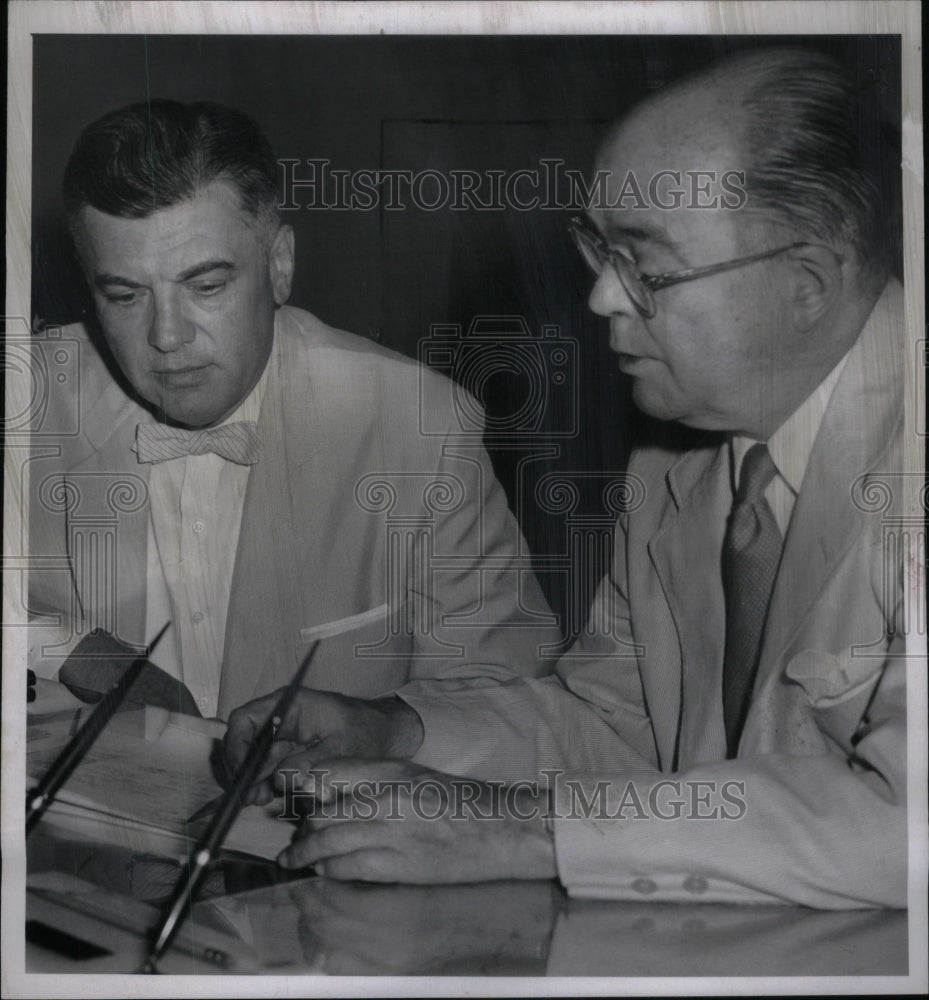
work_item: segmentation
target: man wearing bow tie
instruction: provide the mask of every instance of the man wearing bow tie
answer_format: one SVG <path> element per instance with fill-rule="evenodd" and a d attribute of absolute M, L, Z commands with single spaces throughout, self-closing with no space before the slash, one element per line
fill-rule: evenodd
<path fill-rule="evenodd" d="M 97 628 L 130 647 L 148 642 L 167 620 L 173 624 L 153 658 L 160 669 L 183 684 L 202 716 L 226 716 L 237 704 L 286 684 L 312 641 L 321 640 L 308 684 L 368 698 L 387 694 L 412 677 L 443 678 L 459 685 L 545 671 L 540 644 L 558 641 L 536 580 L 516 557 L 520 535 L 482 447 L 451 448 L 457 430 L 453 412 L 426 414 L 430 427 L 447 427 L 446 437 L 419 434 L 420 379 L 438 377 L 367 341 L 329 328 L 306 312 L 286 306 L 294 265 L 294 234 L 278 217 L 277 164 L 267 141 L 248 117 L 218 105 L 156 101 L 116 111 L 85 129 L 72 152 L 63 183 L 71 230 L 93 297 L 105 347 L 99 353 L 81 326 L 63 331 L 80 345 L 80 377 L 51 395 L 40 441 L 31 467 L 32 661 L 47 676 L 72 655 L 62 677 L 80 674 L 80 687 L 93 688 L 90 630 Z M 57 414 L 79 406 L 79 433 L 50 438 Z M 429 566 L 433 555 L 446 560 L 439 574 Z"/>

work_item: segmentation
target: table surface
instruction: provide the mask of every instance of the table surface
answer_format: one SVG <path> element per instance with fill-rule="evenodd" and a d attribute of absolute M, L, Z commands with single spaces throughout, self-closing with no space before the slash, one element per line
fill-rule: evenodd
<path fill-rule="evenodd" d="M 274 974 L 573 976 L 878 976 L 908 974 L 907 911 L 817 911 L 801 907 L 609 902 L 568 898 L 556 882 L 503 882 L 449 886 L 414 886 L 343 883 L 316 877 L 289 880 L 272 864 L 244 864 L 228 858 L 207 880 L 188 920 L 191 933 L 223 936 L 233 955 L 253 957 L 256 971 Z M 54 876 L 73 886 L 79 881 L 128 919 L 102 922 L 70 910 L 35 892 L 27 895 L 27 914 L 68 930 L 80 926 L 83 937 L 108 949 L 107 956 L 72 960 L 33 943 L 26 948 L 27 971 L 135 972 L 145 948 L 145 934 L 132 934 L 127 925 L 157 924 L 159 901 L 168 896 L 180 871 L 177 865 L 121 846 L 63 832 L 43 821 L 27 842 L 27 883 L 54 885 Z M 194 967 L 173 955 L 178 971 L 217 972 L 215 967 Z M 56 684 L 43 687 L 44 702 L 61 687 Z"/>
<path fill-rule="evenodd" d="M 194 929 L 225 934 L 235 953 L 235 942 L 259 961 L 255 971 L 273 974 L 536 976 L 666 976 L 905 975 L 907 971 L 907 915 L 906 911 L 818 911 L 792 906 L 744 906 L 701 904 L 616 903 L 568 898 L 555 882 L 503 882 L 450 886 L 413 886 L 346 883 L 312 877 L 275 883 L 272 868 L 231 865 L 207 887 L 217 894 L 196 904 L 189 920 Z M 129 897 L 154 903 L 165 895 L 178 871 L 175 867 L 112 845 L 101 845 L 39 828 L 29 842 L 29 878 L 53 871 L 113 894 L 116 901 Z M 100 925 L 101 943 L 114 952 L 108 958 L 70 963 L 35 946 L 27 949 L 27 971 L 135 971 L 142 945 L 130 949 L 112 926 Z"/>

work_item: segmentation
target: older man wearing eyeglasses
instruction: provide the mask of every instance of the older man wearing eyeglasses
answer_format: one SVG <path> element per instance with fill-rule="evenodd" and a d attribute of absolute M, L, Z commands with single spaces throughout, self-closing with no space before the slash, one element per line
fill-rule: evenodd
<path fill-rule="evenodd" d="M 791 902 L 826 908 L 906 905 L 905 710 L 903 642 L 898 629 L 900 566 L 883 555 L 880 505 L 866 502 L 870 482 L 901 467 L 904 313 L 901 287 L 887 272 L 879 192 L 858 163 L 858 123 L 840 67 L 813 53 L 771 49 L 729 60 L 645 100 L 608 133 L 596 165 L 609 176 L 604 199 L 571 229 L 596 278 L 589 306 L 609 321 L 610 341 L 640 409 L 658 421 L 653 439 L 637 449 L 629 466 L 645 500 L 617 523 L 612 570 L 601 582 L 588 631 L 563 658 L 553 679 L 521 679 L 492 689 L 443 694 L 427 681 L 403 692 L 404 707 L 383 724 L 367 705 L 308 694 L 278 732 L 286 768 L 314 771 L 305 783 L 323 804 L 280 862 L 340 878 L 415 882 L 558 876 L 572 894 L 650 901 Z M 643 191 L 659 173 L 686 169 L 710 178 L 744 172 L 746 198 L 736 209 L 713 197 L 666 206 L 629 204 L 622 185 L 631 172 Z M 226 749 L 237 760 L 266 704 L 259 701 L 232 716 Z M 343 737 L 350 727 L 371 737 L 367 745 Z M 339 792 L 346 808 L 334 815 L 326 806 Z M 378 749 L 406 760 L 374 762 Z M 267 781 L 254 797 L 272 795 Z"/>

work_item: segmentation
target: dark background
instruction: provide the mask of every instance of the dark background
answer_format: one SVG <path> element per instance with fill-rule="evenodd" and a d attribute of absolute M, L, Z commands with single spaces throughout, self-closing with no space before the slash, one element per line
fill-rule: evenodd
<path fill-rule="evenodd" d="M 238 107 L 258 120 L 279 158 L 326 158 L 334 169 L 489 170 L 538 169 L 542 157 L 557 157 L 586 174 L 605 127 L 645 94 L 729 51 L 786 42 L 822 49 L 844 61 L 856 77 L 862 107 L 880 123 L 881 142 L 867 148 L 888 185 L 890 218 L 899 218 L 900 49 L 898 36 L 827 36 L 805 39 L 688 37 L 90 36 L 69 35 L 34 38 L 33 199 L 33 318 L 37 327 L 93 317 L 61 220 L 60 180 L 71 146 L 83 127 L 110 110 L 151 97 L 216 101 Z M 295 209 L 281 214 L 297 231 L 297 267 L 291 303 L 415 358 L 433 324 L 458 324 L 463 336 L 476 316 L 519 316 L 535 339 L 546 326 L 573 345 L 567 383 L 547 384 L 542 401 L 529 407 L 525 432 L 488 437 L 488 448 L 533 552 L 541 557 L 567 554 L 564 516 L 543 513 L 529 498 L 542 476 L 566 472 L 578 485 L 579 513 L 603 517 L 602 484 L 590 472 L 620 472 L 645 422 L 630 406 L 626 383 L 613 364 L 605 336 L 606 324 L 585 308 L 590 281 L 566 233 L 569 211 L 426 211 L 409 206 L 404 212 Z M 523 412 L 533 386 L 511 354 L 483 384 L 481 397 L 492 420 L 512 431 L 511 415 Z M 574 632 L 604 563 L 594 560 L 577 569 L 581 603 L 566 626 Z M 563 571 L 545 572 L 539 575 L 556 611 L 564 612 L 569 580 Z"/>

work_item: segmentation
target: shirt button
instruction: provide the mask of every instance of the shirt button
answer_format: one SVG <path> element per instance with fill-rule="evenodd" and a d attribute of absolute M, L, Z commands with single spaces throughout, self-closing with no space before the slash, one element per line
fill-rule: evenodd
<path fill-rule="evenodd" d="M 708 888 L 708 883 L 706 879 L 701 876 L 691 875 L 683 882 L 683 888 L 688 892 L 695 894 L 700 894 L 706 892 Z"/>
<path fill-rule="evenodd" d="M 643 895 L 648 895 L 656 891 L 657 887 L 656 883 L 652 880 L 647 878 L 637 878 L 632 884 L 633 890 Z"/>
<path fill-rule="evenodd" d="M 202 709 L 206 707 L 207 703 L 207 697 L 202 697 L 198 699 L 198 706 Z"/>
<path fill-rule="evenodd" d="M 203 620 L 204 616 L 201 611 L 196 611 L 191 614 L 191 621 L 196 624 L 199 624 Z"/>
<path fill-rule="evenodd" d="M 204 523 L 200 520 L 196 520 L 192 526 L 194 531 L 198 533 L 202 532 L 204 528 Z"/>

